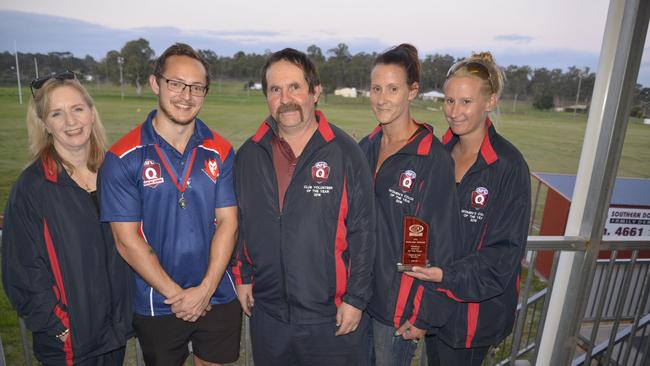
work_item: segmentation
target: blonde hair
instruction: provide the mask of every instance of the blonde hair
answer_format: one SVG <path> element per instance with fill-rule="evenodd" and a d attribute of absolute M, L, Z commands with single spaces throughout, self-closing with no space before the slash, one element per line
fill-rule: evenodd
<path fill-rule="evenodd" d="M 50 98 L 53 91 L 60 87 L 67 86 L 72 87 L 80 93 L 92 112 L 93 122 L 90 137 L 90 147 L 87 162 L 87 168 L 93 172 L 97 172 L 103 160 L 107 145 L 106 134 L 93 100 L 84 87 L 76 79 L 64 80 L 53 78 L 44 83 L 42 87 L 34 90 L 34 95 L 29 103 L 26 120 L 28 135 L 30 156 L 31 162 L 48 157 L 56 162 L 59 172 L 64 166 L 71 174 L 75 168 L 59 155 L 54 147 L 52 135 L 47 131 L 44 121 L 50 107 Z"/>
<path fill-rule="evenodd" d="M 447 78 L 454 76 L 473 76 L 483 80 L 483 85 L 482 90 L 485 95 L 490 95 L 494 93 L 499 98 L 503 90 L 505 80 L 505 76 L 503 71 L 497 64 L 493 56 L 489 51 L 474 53 L 470 56 L 453 65 Z M 466 67 L 471 63 L 477 63 L 485 67 L 489 75 L 489 80 L 486 80 L 477 76 Z"/>

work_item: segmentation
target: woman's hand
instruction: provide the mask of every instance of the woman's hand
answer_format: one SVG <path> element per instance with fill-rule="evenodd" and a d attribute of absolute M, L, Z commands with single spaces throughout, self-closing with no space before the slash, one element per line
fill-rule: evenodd
<path fill-rule="evenodd" d="M 423 281 L 434 282 L 438 283 L 442 281 L 443 277 L 443 270 L 438 267 L 424 267 L 414 266 L 411 271 L 403 272 L 407 275 L 419 279 Z"/>

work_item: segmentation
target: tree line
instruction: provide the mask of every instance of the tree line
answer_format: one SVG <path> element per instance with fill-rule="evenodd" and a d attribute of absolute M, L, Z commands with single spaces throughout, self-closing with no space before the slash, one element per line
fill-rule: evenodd
<path fill-rule="evenodd" d="M 91 82 L 120 84 L 120 66 L 124 84 L 132 85 L 139 95 L 146 82 L 156 55 L 146 39 L 128 41 L 120 50 L 110 50 L 99 62 L 90 56 L 79 59 L 68 52 L 32 53 L 19 53 L 19 60 L 21 79 L 25 84 L 35 77 L 36 64 L 40 75 L 68 69 L 77 72 Z M 503 97 L 515 101 L 529 101 L 535 108 L 545 109 L 576 104 L 585 105 L 589 104 L 595 81 L 595 73 L 588 68 L 570 67 L 565 71 L 561 69 L 533 68 L 529 66 L 510 65 L 503 68 L 506 78 Z M 333 48 L 324 50 L 316 45 L 309 46 L 305 52 L 318 68 L 325 93 L 331 93 L 339 87 L 354 87 L 361 90 L 368 90 L 372 63 L 378 53 L 363 52 L 352 54 L 344 42 Z M 211 79 L 219 80 L 259 81 L 261 69 L 271 50 L 262 54 L 238 52 L 231 56 L 220 56 L 214 50 L 198 50 L 210 65 Z M 422 60 L 421 91 L 441 90 L 449 68 L 460 59 L 448 54 L 426 54 Z M 15 56 L 8 52 L 0 53 L 0 84 L 9 85 L 16 82 Z M 636 85 L 633 114 L 642 117 L 648 104 L 650 89 Z"/>

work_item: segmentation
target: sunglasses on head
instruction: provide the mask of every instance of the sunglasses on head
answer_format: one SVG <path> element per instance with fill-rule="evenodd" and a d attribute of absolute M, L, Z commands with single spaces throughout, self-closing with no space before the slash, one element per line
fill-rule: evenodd
<path fill-rule="evenodd" d="M 33 96 L 35 95 L 34 91 L 40 89 L 48 80 L 52 79 L 61 80 L 59 81 L 77 79 L 76 74 L 71 71 L 67 70 L 62 72 L 50 74 L 33 80 L 30 84 L 30 88 Z"/>
<path fill-rule="evenodd" d="M 492 92 L 494 92 L 494 87 L 492 81 L 491 75 L 489 70 L 486 66 L 481 63 L 474 61 L 467 62 L 463 60 L 456 63 L 450 68 L 447 74 L 447 79 L 454 75 L 460 68 L 465 68 L 470 75 L 476 76 L 484 80 L 488 81 Z"/>

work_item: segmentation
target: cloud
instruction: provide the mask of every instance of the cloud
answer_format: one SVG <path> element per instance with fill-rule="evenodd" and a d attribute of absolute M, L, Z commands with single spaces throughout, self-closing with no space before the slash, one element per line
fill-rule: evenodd
<path fill-rule="evenodd" d="M 513 42 L 517 44 L 527 44 L 533 41 L 534 39 L 533 37 L 524 35 L 516 34 L 504 34 L 502 35 L 498 35 L 494 37 L 494 40 L 498 41 Z"/>

